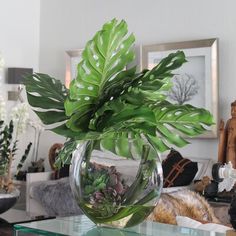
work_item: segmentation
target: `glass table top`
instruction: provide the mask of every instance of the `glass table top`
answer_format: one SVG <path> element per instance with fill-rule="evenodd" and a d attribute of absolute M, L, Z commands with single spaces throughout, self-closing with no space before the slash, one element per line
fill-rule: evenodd
<path fill-rule="evenodd" d="M 146 236 L 168 236 L 172 235 L 179 236 L 187 235 L 196 236 L 224 236 L 225 234 L 213 232 L 194 229 L 187 228 L 147 221 L 137 226 L 120 230 L 111 228 L 102 227 L 98 227 L 93 224 L 86 216 L 82 215 L 81 216 L 65 217 L 28 223 L 14 225 L 15 235 L 20 236 L 21 232 L 25 232 L 43 235 L 47 235 L 78 236 L 139 236 L 137 235 Z"/>

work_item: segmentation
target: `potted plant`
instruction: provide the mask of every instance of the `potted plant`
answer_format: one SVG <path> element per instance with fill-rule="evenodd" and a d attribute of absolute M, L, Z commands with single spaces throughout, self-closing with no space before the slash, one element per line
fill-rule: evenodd
<path fill-rule="evenodd" d="M 11 119 L 9 123 L 5 121 L 6 117 L 6 113 L 5 104 L 4 100 L 0 97 L 0 214 L 4 212 L 10 208 L 15 204 L 20 193 L 18 189 L 16 189 L 13 182 L 12 167 L 15 155 L 17 151 L 17 144 L 19 140 L 19 135 L 24 132 L 26 125 L 28 117 L 27 108 L 27 104 L 21 104 L 15 107 L 11 112 Z M 32 143 L 30 142 L 27 146 L 22 157 L 21 158 L 19 163 L 17 166 L 17 173 L 22 168 L 23 164 L 27 157 L 29 153 Z"/>
<path fill-rule="evenodd" d="M 173 71 L 183 65 L 186 61 L 184 53 L 180 51 L 170 54 L 151 70 L 144 69 L 141 73 L 136 73 L 136 66 L 128 70 L 126 66 L 135 59 L 133 47 L 135 39 L 133 34 L 128 35 L 127 25 L 125 21 L 119 22 L 114 19 L 104 25 L 86 45 L 82 55 L 82 60 L 77 67 L 77 77 L 71 82 L 69 90 L 59 81 L 47 75 L 39 73 L 26 77 L 24 83 L 26 87 L 29 104 L 36 108 L 36 112 L 45 125 L 53 125 L 49 128 L 54 132 L 64 136 L 68 139 L 59 155 L 57 162 L 58 167 L 71 163 L 71 157 L 73 152 L 71 172 L 71 184 L 74 195 L 79 205 L 86 215 L 96 223 L 100 225 L 107 225 L 121 227 L 128 227 L 143 221 L 152 210 L 160 194 L 162 186 L 162 174 L 158 153 L 166 151 L 173 145 L 182 147 L 189 143 L 181 135 L 193 137 L 205 132 L 205 127 L 213 124 L 212 116 L 207 110 L 189 105 L 179 105 L 170 103 L 167 98 L 167 93 L 172 86 Z M 120 160 L 126 160 L 125 164 Z"/>

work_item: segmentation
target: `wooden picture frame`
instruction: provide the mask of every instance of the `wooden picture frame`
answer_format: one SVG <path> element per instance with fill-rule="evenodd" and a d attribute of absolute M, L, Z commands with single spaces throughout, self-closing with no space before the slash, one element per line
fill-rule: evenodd
<path fill-rule="evenodd" d="M 81 61 L 82 57 L 82 53 L 83 49 L 79 49 L 75 50 L 72 50 L 66 51 L 66 68 L 65 81 L 65 85 L 68 89 L 70 84 L 71 80 L 75 79 L 77 74 L 77 66 L 80 61 Z"/>

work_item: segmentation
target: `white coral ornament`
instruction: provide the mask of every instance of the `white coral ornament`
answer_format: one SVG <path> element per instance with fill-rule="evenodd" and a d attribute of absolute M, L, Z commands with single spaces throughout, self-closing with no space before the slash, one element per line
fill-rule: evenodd
<path fill-rule="evenodd" d="M 223 190 L 230 191 L 232 189 L 236 182 L 236 171 L 234 168 L 233 170 L 232 164 L 230 161 L 228 164 L 224 164 L 224 166 L 220 168 L 219 173 L 219 177 L 224 179 L 223 180 L 223 181 L 219 183 L 218 188 L 218 192 L 220 192 L 225 191 Z"/>

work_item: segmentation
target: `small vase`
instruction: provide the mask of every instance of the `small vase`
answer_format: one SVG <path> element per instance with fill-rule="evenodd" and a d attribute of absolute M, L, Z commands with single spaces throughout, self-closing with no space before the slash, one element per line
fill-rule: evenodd
<path fill-rule="evenodd" d="M 80 208 L 93 222 L 99 226 L 117 227 L 118 228 L 130 227 L 140 223 L 151 213 L 157 202 L 160 196 L 163 181 L 161 163 L 158 155 L 155 149 L 148 143 L 137 146 L 134 140 L 129 140 L 128 148 L 123 146 L 122 150 L 116 150 L 113 152 L 107 151 L 96 144 L 96 141 L 86 141 L 78 145 L 73 155 L 72 162 L 70 169 L 70 182 L 73 194 Z M 129 154 L 130 158 L 126 158 L 117 154 L 125 150 Z"/>

